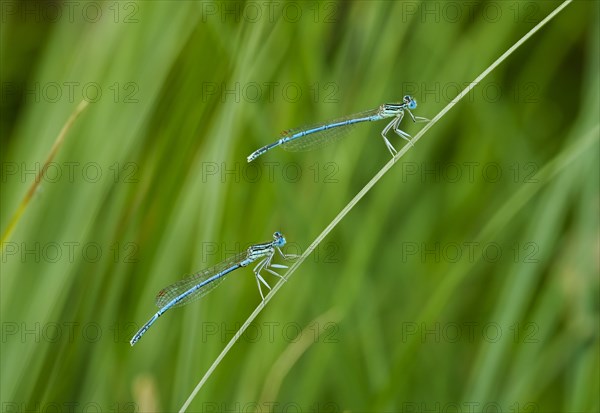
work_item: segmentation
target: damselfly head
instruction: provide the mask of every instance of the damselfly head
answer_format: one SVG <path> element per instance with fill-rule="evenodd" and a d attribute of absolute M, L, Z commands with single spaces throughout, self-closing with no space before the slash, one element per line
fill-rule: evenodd
<path fill-rule="evenodd" d="M 279 232 L 275 232 L 273 235 L 274 241 L 274 245 L 278 247 L 282 247 L 286 244 L 286 240 L 282 233 Z"/>
<path fill-rule="evenodd" d="M 409 95 L 405 95 L 403 99 L 404 102 L 408 108 L 408 109 L 412 110 L 416 109 L 417 105 L 417 103 L 415 99 L 413 99 L 413 97 Z"/>

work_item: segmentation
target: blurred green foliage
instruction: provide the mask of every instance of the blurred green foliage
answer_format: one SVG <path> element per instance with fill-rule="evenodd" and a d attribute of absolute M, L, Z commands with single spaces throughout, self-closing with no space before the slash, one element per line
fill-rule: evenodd
<path fill-rule="evenodd" d="M 560 3 L 555 1 L 459 2 L 342 1 L 314 2 L 40 2 L 2 1 L 2 148 L 1 227 L 3 232 L 66 119 L 82 98 L 94 101 L 72 129 L 47 176 L 3 251 L 1 279 L 1 411 L 62 411 L 95 408 L 104 411 L 176 411 L 219 352 L 260 300 L 250 269 L 239 271 L 203 301 L 166 313 L 133 349 L 127 343 L 134 331 L 154 313 L 153 296 L 161 288 L 252 243 L 267 241 L 276 229 L 286 233 L 291 253 L 305 248 L 390 157 L 379 136 L 384 123 L 362 125 L 343 141 L 314 152 L 289 153 L 276 148 L 249 166 L 244 159 L 251 151 L 276 139 L 281 130 L 369 109 L 411 93 L 420 102 L 415 114 L 431 118 L 467 84 Z M 446 411 L 456 406 L 463 411 L 598 411 L 599 363 L 599 2 L 577 0 L 519 49 L 440 122 L 360 202 L 286 284 L 225 359 L 192 404 L 190 411 Z M 413 135 L 421 127 L 404 120 L 405 130 Z"/>

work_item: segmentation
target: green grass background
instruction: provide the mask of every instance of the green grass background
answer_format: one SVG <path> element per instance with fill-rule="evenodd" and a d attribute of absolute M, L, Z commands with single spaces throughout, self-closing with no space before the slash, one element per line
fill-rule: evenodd
<path fill-rule="evenodd" d="M 92 3 L 101 7 L 102 18 L 81 18 L 87 2 L 60 6 L 62 18 L 14 13 L 23 3 L 2 1 L 2 147 L 1 226 L 3 232 L 34 177 L 23 172 L 42 163 L 64 122 L 83 96 L 80 85 L 71 100 L 63 82 L 98 83 L 103 93 L 78 119 L 55 160 L 64 174 L 54 182 L 44 181 L 7 244 L 1 261 L 1 411 L 96 408 L 102 411 L 176 411 L 232 335 L 260 301 L 250 269 L 239 271 L 203 301 L 166 313 L 133 349 L 127 343 L 133 332 L 153 314 L 155 292 L 183 276 L 225 258 L 225 252 L 270 239 L 275 230 L 283 231 L 294 250 L 307 246 L 390 157 L 378 135 L 384 123 L 359 126 L 343 141 L 314 152 L 294 153 L 273 149 L 248 170 L 244 158 L 253 150 L 276 139 L 281 130 L 364 110 L 412 93 L 420 104 L 415 113 L 432 118 L 469 82 L 560 3 L 555 1 L 457 3 L 460 17 L 444 2 L 361 1 L 287 4 L 142 1 Z M 499 406 L 502 411 L 599 411 L 599 146 L 599 7 L 597 1 L 576 1 L 532 38 L 446 116 L 357 205 L 274 298 L 254 323 L 255 328 L 233 348 L 191 405 L 191 411 L 314 411 L 441 411 L 457 407 L 466 412 Z M 483 246 L 498 245 L 503 255 L 494 263 L 482 256 Z M 204 93 L 212 87 L 241 90 L 239 94 Z M 51 83 L 61 84 L 62 97 L 52 102 Z M 405 131 L 415 134 L 420 126 L 404 121 Z M 68 162 L 75 162 L 73 180 L 68 177 Z M 324 334 L 314 339 L 316 318 Z M 407 256 L 406 247 L 417 247 L 419 253 Z M 441 249 L 439 260 L 425 249 Z M 92 183 L 95 165 L 103 174 Z M 455 260 L 454 245 L 460 245 L 462 255 Z M 303 340 L 293 338 L 304 327 Z"/>

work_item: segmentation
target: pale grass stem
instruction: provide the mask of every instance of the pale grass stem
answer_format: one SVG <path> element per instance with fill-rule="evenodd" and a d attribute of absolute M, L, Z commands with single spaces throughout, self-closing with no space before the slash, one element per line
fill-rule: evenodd
<path fill-rule="evenodd" d="M 1 242 L 3 251 L 3 249 L 34 195 L 48 168 L 63 143 L 65 137 L 78 117 L 88 105 L 88 101 L 83 100 L 77 106 L 63 126 L 51 148 L 49 153 L 41 169 L 22 200 L 17 209 L 11 218 L 7 227 L 2 236 Z"/>

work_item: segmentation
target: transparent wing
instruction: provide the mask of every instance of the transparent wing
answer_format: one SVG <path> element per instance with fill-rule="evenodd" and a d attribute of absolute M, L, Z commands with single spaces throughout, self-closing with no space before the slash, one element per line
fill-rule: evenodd
<path fill-rule="evenodd" d="M 282 146 L 285 150 L 294 152 L 303 151 L 307 151 L 323 147 L 339 140 L 345 136 L 358 123 L 374 120 L 378 120 L 377 116 L 379 110 L 375 109 L 351 115 L 324 123 L 306 126 L 282 132 L 282 137 L 289 137 L 306 132 L 310 132 L 282 144 Z"/>
<path fill-rule="evenodd" d="M 213 276 L 234 266 L 247 258 L 247 252 L 242 252 L 211 267 L 203 270 L 189 277 L 172 284 L 162 289 L 156 296 L 156 304 L 160 309 L 177 297 L 199 284 L 200 284 Z M 227 276 L 228 274 L 205 285 L 183 299 L 171 307 L 179 307 L 190 303 L 204 296 L 218 286 Z"/>

